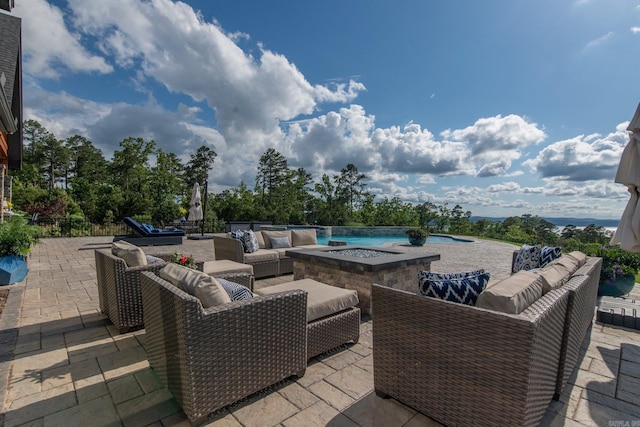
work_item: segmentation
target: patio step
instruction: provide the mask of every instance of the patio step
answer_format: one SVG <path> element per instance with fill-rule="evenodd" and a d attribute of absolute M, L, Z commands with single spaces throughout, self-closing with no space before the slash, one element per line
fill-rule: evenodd
<path fill-rule="evenodd" d="M 611 324 L 617 326 L 621 326 L 633 329 L 640 330 L 640 300 L 623 297 L 613 297 L 603 296 L 599 298 L 597 313 L 597 321 L 607 324 Z"/>

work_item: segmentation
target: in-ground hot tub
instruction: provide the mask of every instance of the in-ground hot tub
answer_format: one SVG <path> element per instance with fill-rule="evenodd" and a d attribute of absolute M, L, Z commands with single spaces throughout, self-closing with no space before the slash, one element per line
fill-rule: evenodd
<path fill-rule="evenodd" d="M 370 314 L 371 284 L 375 283 L 416 293 L 418 289 L 418 271 L 423 270 L 430 270 L 430 262 L 439 260 L 441 255 L 417 251 L 405 251 L 394 248 L 387 248 L 359 246 L 355 245 L 316 249 L 294 249 L 286 251 L 286 255 L 294 259 L 294 280 L 309 278 L 338 287 L 357 290 L 360 302 L 359 306 L 364 314 Z"/>

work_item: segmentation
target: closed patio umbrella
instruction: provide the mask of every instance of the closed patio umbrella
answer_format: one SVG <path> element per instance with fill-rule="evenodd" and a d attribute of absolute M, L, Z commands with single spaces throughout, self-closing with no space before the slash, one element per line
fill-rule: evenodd
<path fill-rule="evenodd" d="M 190 202 L 190 206 L 188 218 L 189 221 L 198 221 L 203 219 L 203 215 L 201 197 L 199 184 L 195 182 L 192 192 L 192 196 Z"/>
<path fill-rule="evenodd" d="M 640 207 L 639 205 L 640 197 L 640 103 L 627 129 L 630 133 L 630 140 L 624 149 L 621 158 L 618 170 L 614 182 L 626 185 L 630 194 L 630 198 L 619 223 L 615 233 L 610 242 L 612 245 L 620 244 L 621 249 L 631 252 L 640 252 Z"/>

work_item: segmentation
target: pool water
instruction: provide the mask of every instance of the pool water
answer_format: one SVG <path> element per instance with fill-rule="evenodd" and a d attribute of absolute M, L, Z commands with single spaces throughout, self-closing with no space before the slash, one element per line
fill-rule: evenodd
<path fill-rule="evenodd" d="M 408 244 L 408 239 L 406 235 L 400 235 L 374 236 L 334 235 L 330 237 L 322 236 L 317 237 L 318 244 L 323 245 L 327 245 L 329 240 L 346 241 L 348 245 L 379 246 L 395 242 Z M 472 241 L 444 235 L 438 235 L 430 234 L 427 239 L 427 243 L 467 243 Z"/>

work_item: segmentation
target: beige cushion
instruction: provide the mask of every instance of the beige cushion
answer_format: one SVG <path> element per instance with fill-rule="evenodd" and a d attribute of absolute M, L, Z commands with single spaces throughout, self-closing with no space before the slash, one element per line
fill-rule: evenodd
<path fill-rule="evenodd" d="M 262 231 L 256 231 L 254 233 L 257 239 L 259 245 L 259 249 L 264 249 L 266 248 L 266 244 Z"/>
<path fill-rule="evenodd" d="M 574 273 L 581 265 L 579 259 L 575 257 L 570 254 L 566 254 L 551 262 L 550 265 L 557 264 L 565 266 L 569 272 L 570 275 Z"/>
<path fill-rule="evenodd" d="M 307 292 L 307 322 L 311 322 L 320 318 L 331 315 L 346 309 L 357 305 L 359 301 L 357 295 L 357 291 L 344 289 L 332 286 L 310 279 L 302 279 L 277 285 L 265 287 L 254 292 L 259 295 L 267 295 L 275 293 L 299 289 L 303 290 Z"/>
<path fill-rule="evenodd" d="M 277 248 L 275 249 L 270 249 L 270 251 L 274 251 L 278 253 L 279 259 L 287 258 L 286 253 L 286 251 L 291 250 L 291 248 Z"/>
<path fill-rule="evenodd" d="M 293 229 L 295 230 L 291 230 L 291 242 L 294 247 L 298 246 L 307 245 L 317 245 L 316 229 L 303 229 L 297 230 Z"/>
<path fill-rule="evenodd" d="M 501 281 L 489 285 L 479 296 L 475 306 L 507 313 L 517 314 L 521 312 L 542 296 L 543 290 L 542 277 L 535 273 L 526 270 L 522 270 Z"/>
<path fill-rule="evenodd" d="M 270 250 L 264 249 L 259 249 L 258 251 L 251 253 L 244 253 L 244 263 L 257 262 L 267 261 L 274 260 L 279 260 L 279 255 L 277 251 L 269 249 Z"/>
<path fill-rule="evenodd" d="M 112 243 L 112 254 L 118 257 L 123 259 L 126 263 L 128 267 L 140 266 L 147 265 L 147 260 L 144 251 L 140 248 L 128 242 L 124 241 L 117 241 Z"/>
<path fill-rule="evenodd" d="M 588 257 L 587 256 L 587 255 L 579 251 L 574 251 L 567 254 L 567 256 L 576 260 L 578 264 L 579 267 L 583 266 L 586 262 Z"/>
<path fill-rule="evenodd" d="M 291 232 L 290 230 L 282 231 L 272 231 L 262 230 L 262 234 L 265 242 L 266 248 L 267 249 L 271 249 L 272 247 L 270 239 L 272 237 L 286 237 L 289 239 L 289 243 L 291 243 Z"/>
<path fill-rule="evenodd" d="M 209 261 L 203 262 L 202 271 L 207 274 L 215 276 L 216 274 L 223 273 L 227 273 L 231 274 L 236 273 L 242 273 L 253 274 L 253 266 L 229 260 L 217 260 L 215 261 Z"/>
<path fill-rule="evenodd" d="M 174 263 L 169 263 L 159 271 L 158 275 L 165 280 L 187 293 L 198 298 L 201 302 L 203 307 L 206 308 L 230 302 L 232 301 L 229 296 L 222 286 L 218 283 L 216 279 L 209 275 Z"/>
<path fill-rule="evenodd" d="M 543 294 L 545 294 L 551 290 L 558 288 L 566 283 L 571 275 L 569 269 L 565 266 L 561 264 L 555 263 L 556 264 L 551 264 L 540 270 L 536 271 L 542 278 L 543 290 Z"/>

